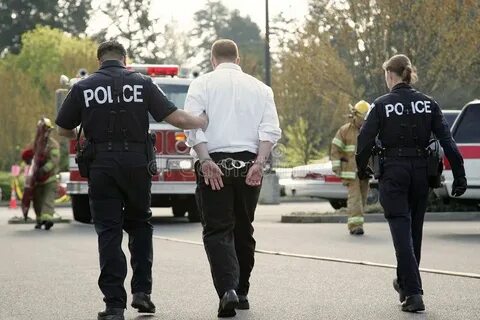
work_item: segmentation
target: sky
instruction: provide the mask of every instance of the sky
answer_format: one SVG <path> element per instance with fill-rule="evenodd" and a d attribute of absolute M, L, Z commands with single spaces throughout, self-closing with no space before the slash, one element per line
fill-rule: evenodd
<path fill-rule="evenodd" d="M 205 7 L 206 0 L 152 0 L 152 6 L 153 16 L 161 18 L 161 21 L 166 23 L 172 20 L 176 20 L 183 31 L 187 31 L 193 28 L 193 13 Z M 265 24 L 265 0 L 222 0 L 223 4 L 231 10 L 238 9 L 242 15 L 249 15 L 258 25 L 264 32 Z M 269 0 L 270 19 L 282 12 L 288 18 L 294 18 L 301 22 L 307 13 L 308 5 L 309 0 Z M 94 29 L 98 29 L 103 25 L 101 21 L 95 21 L 87 31 L 88 34 L 95 33 Z"/>

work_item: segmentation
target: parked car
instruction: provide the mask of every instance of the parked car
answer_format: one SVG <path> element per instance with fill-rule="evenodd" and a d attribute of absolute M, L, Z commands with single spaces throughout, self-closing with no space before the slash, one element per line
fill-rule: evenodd
<path fill-rule="evenodd" d="M 329 201 L 333 208 L 338 209 L 346 206 L 348 194 L 347 188 L 342 184 L 342 180 L 333 173 L 331 161 L 325 163 L 305 165 L 296 167 L 293 168 L 290 181 L 285 184 L 285 192 L 287 196 L 298 197 L 307 197 L 322 198 Z M 378 190 L 376 187 L 377 183 L 374 179 L 370 184 L 371 186 L 368 199 L 367 200 L 368 203 L 374 203 L 378 201 Z"/>
<path fill-rule="evenodd" d="M 286 195 L 285 187 L 293 182 L 292 181 L 291 177 L 292 169 L 293 168 L 274 168 L 275 172 L 279 179 L 280 191 L 280 196 L 282 196 L 282 197 Z"/>
<path fill-rule="evenodd" d="M 464 159 L 465 170 L 468 183 L 467 192 L 457 199 L 463 201 L 480 203 L 480 131 L 479 127 L 480 123 L 480 100 L 475 100 L 466 104 L 461 111 L 454 123 L 452 129 L 452 134 Z M 446 200 L 450 199 L 452 190 L 453 176 L 448 160 L 444 157 L 444 173 L 443 171 L 444 182 L 442 187 L 435 190 L 436 195 Z"/>

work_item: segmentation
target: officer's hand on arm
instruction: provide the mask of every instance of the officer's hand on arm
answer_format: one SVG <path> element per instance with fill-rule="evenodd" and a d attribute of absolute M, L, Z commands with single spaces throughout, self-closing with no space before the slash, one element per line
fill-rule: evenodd
<path fill-rule="evenodd" d="M 208 119 L 206 115 L 196 116 L 190 114 L 182 110 L 176 110 L 164 119 L 166 122 L 171 124 L 179 128 L 184 129 L 191 129 L 206 128 L 208 125 Z"/>
<path fill-rule="evenodd" d="M 452 186 L 452 196 L 454 197 L 458 197 L 464 194 L 467 188 L 467 181 L 465 177 L 461 177 L 459 178 L 454 178 L 454 180 Z"/>

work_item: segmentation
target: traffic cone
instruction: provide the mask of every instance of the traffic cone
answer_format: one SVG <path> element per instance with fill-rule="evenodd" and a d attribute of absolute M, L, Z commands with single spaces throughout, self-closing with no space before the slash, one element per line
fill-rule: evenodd
<path fill-rule="evenodd" d="M 15 190 L 12 189 L 11 194 L 11 196 L 9 206 L 10 209 L 16 209 L 17 207 L 17 200 Z"/>

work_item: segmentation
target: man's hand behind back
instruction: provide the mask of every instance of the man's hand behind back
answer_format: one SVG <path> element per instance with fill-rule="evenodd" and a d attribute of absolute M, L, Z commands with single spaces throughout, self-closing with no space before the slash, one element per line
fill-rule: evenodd
<path fill-rule="evenodd" d="M 219 190 L 224 187 L 222 178 L 223 174 L 221 170 L 215 162 L 210 159 L 211 160 L 206 160 L 201 163 L 201 171 L 206 185 L 211 187 L 213 191 L 214 190 Z"/>

